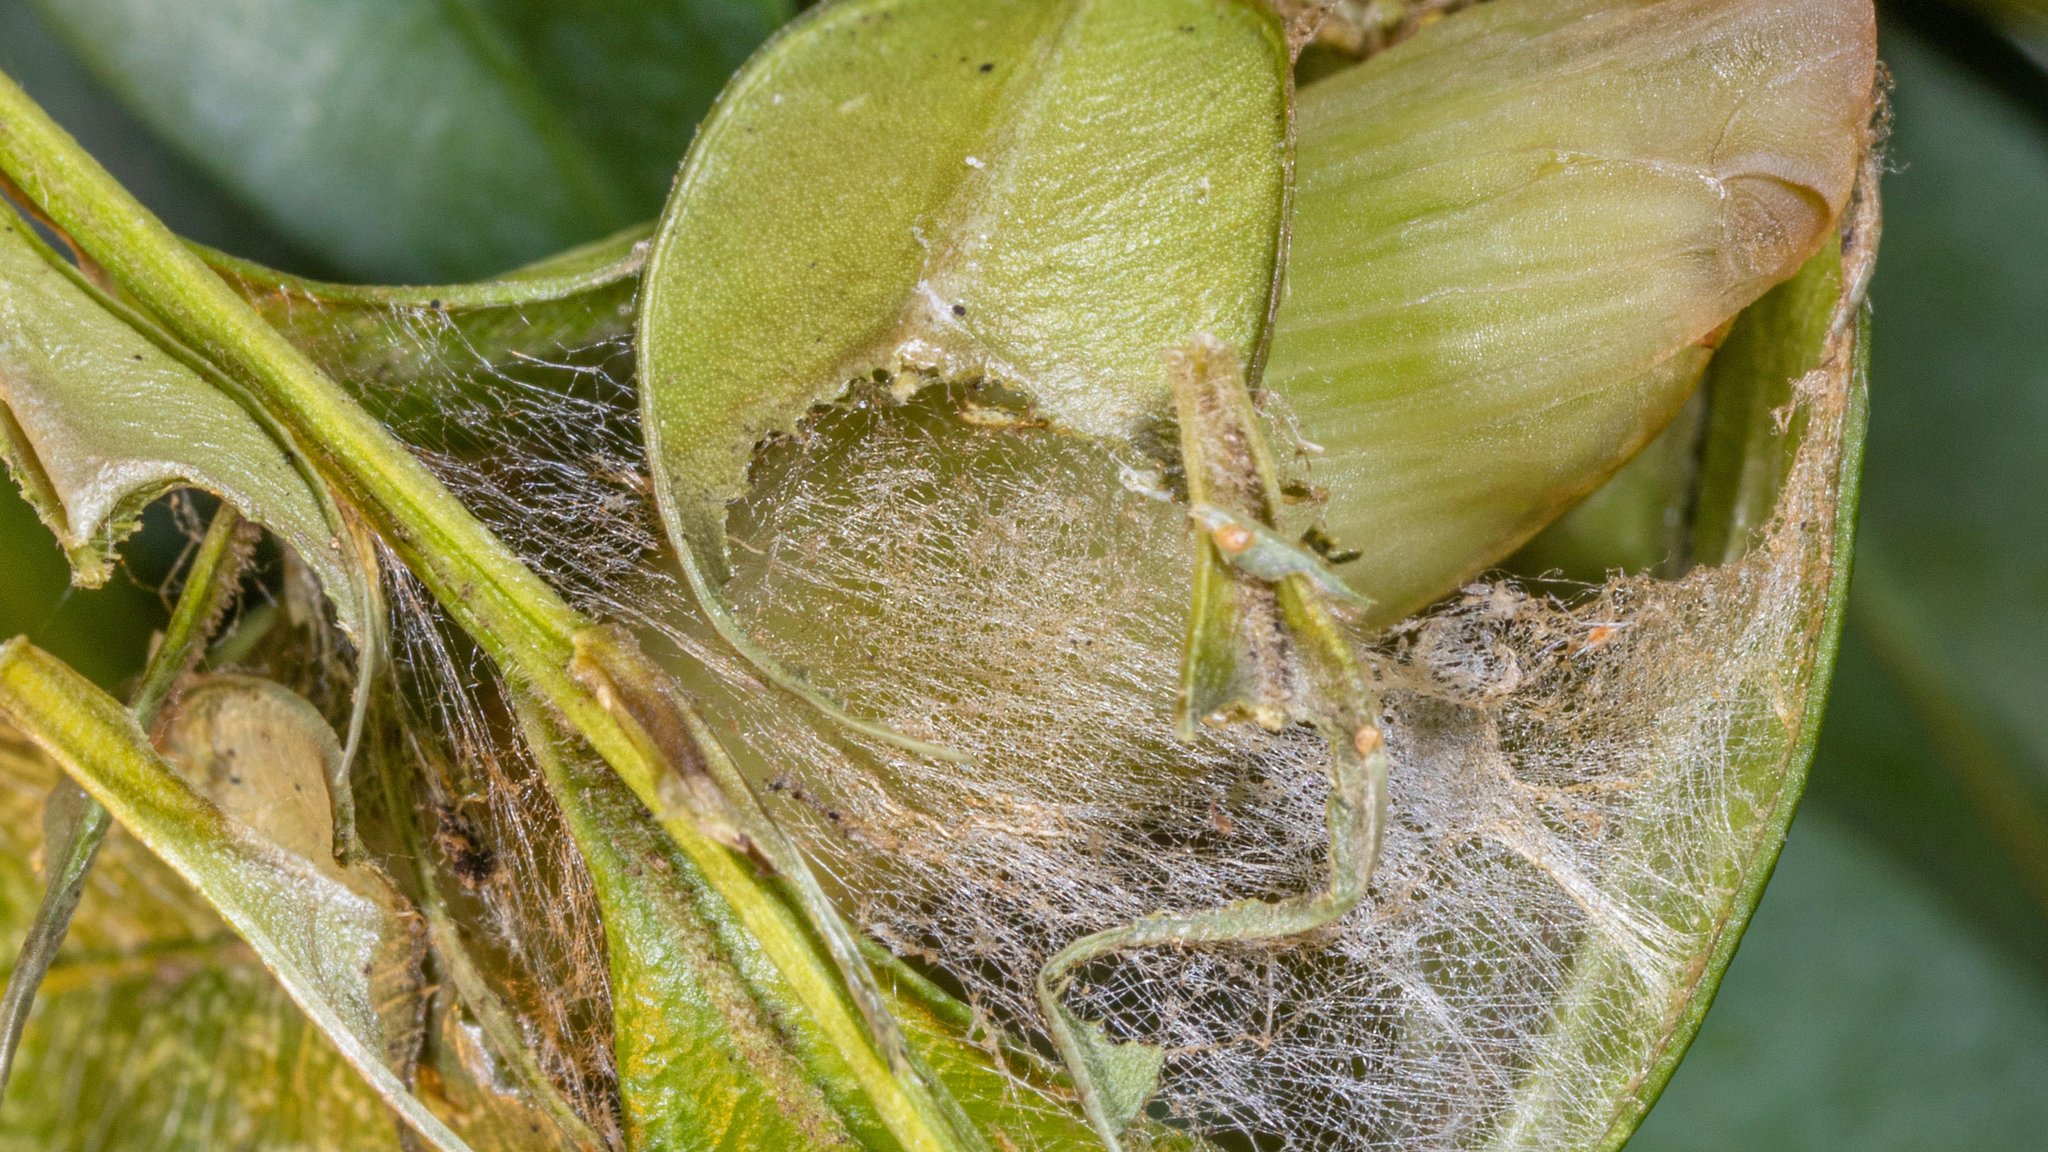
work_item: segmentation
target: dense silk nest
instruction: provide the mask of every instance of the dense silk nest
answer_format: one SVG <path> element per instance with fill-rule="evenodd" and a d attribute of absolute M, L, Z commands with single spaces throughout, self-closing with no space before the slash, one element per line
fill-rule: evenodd
<path fill-rule="evenodd" d="M 1807 434 L 1766 534 L 1742 560 L 1673 580 L 1620 579 L 1569 605 L 1501 581 L 1482 583 L 1371 643 L 1393 758 L 1393 820 L 1369 904 L 1329 933 L 1285 944 L 1156 951 L 1095 966 L 1075 999 L 1119 1036 L 1162 1044 L 1171 1054 L 1158 1109 L 1206 1134 L 1241 1133 L 1297 1148 L 1512 1147 L 1539 1130 L 1546 1146 L 1596 1146 L 1642 1103 L 1637 1090 L 1669 1052 L 1712 952 L 1732 945 L 1730 928 L 1795 794 L 1817 656 L 1831 640 L 1824 608 L 1836 567 L 1837 493 L 1851 398 L 1845 342 L 1800 389 Z M 1050 952 L 1081 936 L 1163 908 L 1199 908 L 1313 887 L 1322 850 L 1323 746 L 1311 733 L 1208 732 L 1192 746 L 1173 740 L 1174 693 L 1191 560 L 1183 514 L 1117 483 L 1131 462 L 1053 433 L 964 429 L 934 402 L 900 409 L 860 403 L 818 418 L 803 437 L 772 452 L 735 531 L 738 599 L 757 629 L 829 685 L 902 729 L 964 750 L 969 765 L 922 762 L 874 746 L 850 756 L 769 695 L 734 693 L 734 712 L 789 814 L 869 932 L 952 976 L 993 1024 L 1024 1034 L 1037 1027 L 1031 981 Z"/>
<path fill-rule="evenodd" d="M 479 390 L 468 358 L 436 384 L 432 420 L 400 420 L 473 508 L 580 603 L 667 638 L 721 731 L 862 928 L 962 991 L 996 1045 L 1041 1036 L 1031 984 L 1046 956 L 1081 935 L 1156 910 L 1299 892 L 1316 884 L 1323 846 L 1324 745 L 1309 731 L 1215 730 L 1179 743 L 1173 715 L 1194 536 L 1143 455 L 1009 420 L 1000 396 L 946 386 L 901 403 L 884 388 L 859 391 L 764 450 L 732 520 L 735 600 L 750 630 L 819 683 L 905 733 L 951 744 L 968 763 L 926 761 L 854 737 L 767 685 L 699 619 L 662 556 L 638 467 L 626 349 L 609 341 L 498 364 Z M 1237 1147 L 1444 1148 L 1599 1145 L 1646 1107 L 1698 1018 L 1715 956 L 1731 949 L 1798 790 L 1833 624 L 1826 613 L 1861 407 L 1853 323 L 1869 252 L 1858 239 L 1849 250 L 1827 343 L 1780 418 L 1800 433 L 1768 523 L 1742 558 L 1668 580 L 1622 577 L 1567 603 L 1493 578 L 1378 636 L 1356 635 L 1382 694 L 1394 766 L 1392 823 L 1369 903 L 1333 929 L 1297 942 L 1129 953 L 1088 969 L 1072 1001 L 1117 1036 L 1159 1042 L 1170 1054 L 1155 1114 Z M 606 1010 L 601 929 L 577 861 L 524 754 L 506 743 L 493 678 L 415 590 L 400 582 L 396 664 L 407 679 L 444 861 L 469 841 L 489 852 L 462 897 L 489 928 L 494 970 L 534 1027 L 545 1065 L 598 1115 L 612 1076 L 608 1054 L 573 1039 Z M 425 348 L 447 345 L 447 319 L 399 310 L 390 324 Z M 1285 404 L 1270 402 L 1266 432 L 1290 445 Z"/>
<path fill-rule="evenodd" d="M 1183 745 L 1172 724 L 1194 537 L 1145 454 L 1035 427 L 1005 397 L 966 386 L 928 388 L 907 404 L 885 387 L 861 388 L 763 449 L 731 521 L 734 600 L 749 631 L 820 685 L 903 733 L 952 745 L 968 763 L 921 760 L 855 737 L 768 685 L 702 621 L 660 551 L 631 412 L 631 351 L 618 340 L 502 356 L 462 353 L 457 325 L 434 310 L 394 308 L 383 332 L 421 354 L 386 410 L 490 525 L 583 606 L 667 638 L 722 731 L 862 928 L 960 990 L 1012 1065 L 1039 1059 L 1007 1045 L 1043 1042 L 1031 985 L 1045 957 L 1080 936 L 1152 911 L 1298 893 L 1317 884 L 1323 844 L 1324 747 L 1309 731 L 1218 730 Z M 1860 424 L 1854 321 L 1874 237 L 1850 235 L 1824 347 L 1779 419 L 1801 433 L 1767 523 L 1741 558 L 1671 579 L 1619 578 L 1568 603 L 1492 578 L 1361 644 L 1382 694 L 1394 766 L 1392 823 L 1369 903 L 1331 930 L 1283 944 L 1203 947 L 1122 955 L 1089 968 L 1070 999 L 1117 1037 L 1159 1043 L 1170 1055 L 1153 1115 L 1231 1147 L 1428 1148 L 1598 1147 L 1626 1135 L 1682 1051 L 1791 816 L 1822 690 L 1845 485 Z M 472 891 L 503 953 L 493 959 L 537 1033 L 545 1064 L 597 1115 L 610 1086 L 609 1056 L 573 1040 L 606 1007 L 601 930 L 577 864 L 525 760 L 492 717 L 492 678 L 417 594 L 400 585 L 399 665 L 413 680 L 418 740 L 443 747 L 429 789 L 449 834 L 475 837 L 496 855 Z M 1276 397 L 1265 427 L 1298 479 L 1316 478 Z"/>

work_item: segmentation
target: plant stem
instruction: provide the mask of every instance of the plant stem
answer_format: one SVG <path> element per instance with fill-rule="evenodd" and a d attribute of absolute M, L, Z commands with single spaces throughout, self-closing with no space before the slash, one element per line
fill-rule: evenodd
<path fill-rule="evenodd" d="M 839 1046 L 881 1115 L 907 1149 L 943 1152 L 982 1144 L 937 1080 L 912 1057 L 851 937 L 793 845 L 773 826 L 708 735 L 687 704 L 634 643 L 577 612 L 474 517 L 404 446 L 250 307 L 8 78 L 0 75 L 0 169 L 146 311 L 244 391 L 241 400 L 275 424 L 386 541 L 515 686 L 546 701 L 632 789 L 762 944 L 806 1009 Z M 805 913 L 797 918 L 735 845 L 758 851 L 775 869 Z M 815 931 L 832 956 L 821 957 L 806 928 Z"/>

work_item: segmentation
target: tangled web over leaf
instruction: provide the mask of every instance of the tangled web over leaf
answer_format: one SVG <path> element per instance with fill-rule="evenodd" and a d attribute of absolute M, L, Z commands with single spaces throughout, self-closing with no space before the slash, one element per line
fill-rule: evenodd
<path fill-rule="evenodd" d="M 1192 551 L 1184 513 L 1129 483 L 1145 459 L 1021 424 L 958 419 L 970 392 L 931 388 L 908 405 L 862 391 L 763 452 L 751 496 L 734 513 L 735 600 L 755 634 L 825 687 L 896 728 L 968 752 L 969 765 L 920 761 L 827 728 L 750 673 L 705 627 L 660 555 L 631 414 L 629 351 L 616 341 L 494 359 L 450 355 L 455 320 L 426 309 L 394 312 L 391 334 L 437 359 L 379 406 L 490 525 L 585 608 L 668 638 L 676 664 L 863 928 L 956 983 L 982 1018 L 1015 1036 L 1041 1036 L 1031 984 L 1046 957 L 1075 938 L 1162 909 L 1190 909 L 1314 888 L 1323 848 L 1323 746 L 1311 732 L 1210 731 L 1192 745 L 1174 740 L 1173 711 Z M 1574 605 L 1484 583 L 1368 645 L 1394 761 L 1392 826 L 1368 903 L 1333 929 L 1293 942 L 1124 954 L 1087 969 L 1071 997 L 1077 1011 L 1170 1054 L 1155 1113 L 1236 1146 L 1394 1149 L 1598 1145 L 1673 1040 L 1792 803 L 1825 621 L 1847 387 L 1843 372 L 1815 375 L 1802 395 L 1808 431 L 1767 534 L 1744 560 L 1668 582 L 1620 578 Z M 595 1113 L 609 1093 L 609 1057 L 573 1040 L 606 1014 L 601 934 L 582 873 L 524 756 L 507 745 L 487 667 L 462 649 L 419 596 L 400 595 L 399 664 L 411 679 L 414 737 L 446 759 L 425 789 L 438 807 L 476 810 L 462 828 L 496 865 L 467 886 L 497 965 L 555 1076 Z M 395 382 L 353 379 L 374 398 Z"/>
<path fill-rule="evenodd" d="M 1597 1142 L 1618 1103 L 1600 1082 L 1645 1070 L 1668 1038 L 1763 842 L 1808 701 L 1804 677 L 1822 629 L 1837 443 L 1822 434 L 1807 444 L 1769 539 L 1738 565 L 1700 569 L 1678 583 L 1621 579 L 1573 607 L 1485 583 L 1373 646 L 1393 757 L 1393 823 L 1369 904 L 1333 931 L 1285 944 L 1159 951 L 1096 965 L 1074 999 L 1086 1015 L 1170 1052 L 1161 1107 L 1201 1131 L 1247 1133 L 1293 1147 L 1449 1148 L 1479 1146 L 1544 1090 L 1568 1113 L 1548 1141 Z M 1312 889 L 1322 847 L 1323 749 L 1311 733 L 1210 732 L 1190 747 L 1171 737 L 1191 549 L 1180 511 L 1123 489 L 1111 454 L 1049 433 L 962 432 L 934 411 L 860 408 L 823 418 L 806 439 L 777 451 L 736 525 L 737 600 L 790 660 L 899 727 L 967 751 L 971 765 L 919 763 L 874 746 L 853 757 L 791 729 L 785 708 L 744 707 L 753 744 L 770 758 L 787 814 L 838 878 L 861 923 L 885 941 L 954 975 L 981 1011 L 1014 1030 L 1036 1027 L 1031 981 L 1049 953 L 1078 937 L 1162 909 L 1194 909 Z"/>

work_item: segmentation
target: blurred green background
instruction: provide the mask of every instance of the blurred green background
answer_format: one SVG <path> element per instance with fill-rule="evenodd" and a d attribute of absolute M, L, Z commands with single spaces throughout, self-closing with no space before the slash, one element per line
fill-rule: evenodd
<path fill-rule="evenodd" d="M 1808 797 L 1772 884 L 1691 1054 L 1632 1145 L 1635 1152 L 2040 1150 L 2048 1147 L 2048 81 L 2027 0 L 1990 0 L 1980 15 L 1904 0 L 1884 8 L 1883 52 L 1896 77 L 1884 248 L 1876 283 L 1873 409 L 1855 583 L 1841 667 Z M 459 96 L 478 136 L 467 153 L 412 123 L 386 127 L 427 158 L 440 139 L 469 202 L 418 195 L 431 172 L 375 188 L 375 168 L 357 162 L 374 138 L 320 135 L 288 165 L 233 160 L 249 149 L 246 110 L 267 97 L 261 68 L 209 77 L 211 103 L 151 108 L 149 126 L 124 108 L 177 53 L 74 53 L 58 30 L 89 49 L 146 6 L 111 0 L 49 0 L 48 22 L 25 0 L 0 0 L 0 63 L 177 230 L 240 255 L 311 274 L 414 279 L 468 275 L 531 258 L 651 213 L 715 81 L 785 14 L 777 1 L 607 3 L 580 40 L 541 3 L 492 0 L 493 11 L 557 82 L 482 70 Z M 0 486 L 0 637 L 25 631 L 112 687 L 136 668 L 177 534 L 158 521 L 107 590 L 70 592 L 61 556 L 9 485 Z M 661 41 L 629 14 L 667 8 L 666 20 L 715 25 L 717 52 L 670 79 Z M 394 73 L 341 68 L 284 86 L 274 99 L 345 104 L 373 97 Z M 550 196 L 616 174 L 621 202 L 568 208 Z M 512 221 L 475 244 L 446 243 L 484 204 Z M 456 30 L 411 28 L 409 52 L 467 51 Z M 396 208 L 334 215 L 331 187 Z M 647 112 L 637 118 L 592 97 L 608 80 Z M 385 36 L 374 21 L 335 36 Z"/>

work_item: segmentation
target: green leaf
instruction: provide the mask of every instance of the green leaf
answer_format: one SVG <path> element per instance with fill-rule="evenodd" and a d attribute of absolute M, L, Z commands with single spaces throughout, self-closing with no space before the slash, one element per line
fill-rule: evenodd
<path fill-rule="evenodd" d="M 1889 847 L 1942 889 L 1948 900 L 2037 971 L 2048 970 L 2048 721 L 2039 705 L 2048 692 L 2048 514 L 2034 491 L 2048 464 L 2048 355 L 2035 328 L 2048 303 L 2041 271 L 2048 249 L 2048 130 L 2037 111 L 1966 70 L 1973 60 L 1942 54 L 1910 25 L 1888 25 L 1887 57 L 1898 78 L 1888 191 L 1887 261 L 1873 288 L 1885 325 L 1878 342 L 1869 478 L 1842 680 L 1816 774 L 1815 799 Z"/>
<path fill-rule="evenodd" d="M 1360 66 L 1303 88 L 1291 254 L 1266 383 L 1296 410 L 1304 437 L 1328 450 L 1312 467 L 1332 495 L 1325 524 L 1339 546 L 1364 553 L 1343 574 L 1377 604 L 1372 621 L 1399 620 L 1513 549 L 1612 474 L 1679 412 L 1722 326 L 1740 309 L 1798 269 L 1827 238 L 1854 182 L 1872 98 L 1876 35 L 1868 0 L 1824 0 L 1792 6 L 1761 0 L 1678 0 L 1635 6 L 1600 0 L 1498 0 L 1444 21 Z"/>
<path fill-rule="evenodd" d="M 2036 973 L 2022 970 L 1976 935 L 1947 895 L 1926 887 L 1888 852 L 1822 810 L 1808 809 L 1793 830 L 1777 872 L 1686 1063 L 1629 1147 L 1630 1152 L 1717 1152 L 1753 1148 L 1784 1152 L 1916 1152 L 1938 1148 L 1993 1152 L 2033 1152 L 2048 1122 L 2048 998 Z"/>
<path fill-rule="evenodd" d="M 896 373 L 900 392 L 937 379 L 966 380 L 1026 398 L 1034 415 L 1083 433 L 1136 439 L 1171 413 L 1166 353 L 1205 333 L 1250 358 L 1261 349 L 1282 236 L 1288 130 L 1288 47 L 1273 15 L 1243 0 L 1008 0 L 982 5 L 971 23 L 945 0 L 848 0 L 817 9 L 742 71 L 692 149 L 657 233 L 641 307 L 639 348 L 643 419 L 657 501 L 692 588 L 721 633 L 776 681 L 867 732 L 740 635 L 718 588 L 727 577 L 726 502 L 740 495 L 755 445 L 870 373 Z"/>
<path fill-rule="evenodd" d="M 1165 353 L 1205 330 L 1244 354 L 1257 350 L 1267 310 L 1283 204 L 1287 57 L 1278 25 L 1238 0 L 1001 0 L 967 23 L 943 0 L 850 0 L 822 8 L 780 38 L 737 78 L 688 159 L 655 241 L 640 322 L 643 402 L 658 493 L 672 534 L 718 576 L 724 573 L 724 502 L 739 495 L 754 446 L 874 369 L 975 380 L 1024 393 L 1043 417 L 1087 433 L 1130 436 L 1169 410 Z"/>
<path fill-rule="evenodd" d="M 117 830 L 101 851 L 80 915 L 43 988 L 0 1113 L 0 1150 L 27 1152 L 58 1148 L 121 1147 L 145 1133 L 147 1146 L 169 1152 L 213 1152 L 224 1147 L 270 1152 L 326 1147 L 396 1152 L 399 1146 L 389 1111 L 283 992 L 254 955 L 176 875 L 137 841 Z M 11 731 L 0 730 L 0 923 L 10 939 L 27 925 L 43 886 L 29 864 L 37 850 L 38 806 L 63 774 Z"/>
<path fill-rule="evenodd" d="M 413 429 L 432 424 L 444 401 L 438 392 L 450 386 L 487 390 L 503 386 L 497 374 L 516 366 L 532 377 L 536 365 L 553 365 L 577 351 L 629 333 L 650 227 L 640 226 L 487 281 L 419 287 L 360 286 L 307 280 L 210 250 L 200 251 L 214 270 L 270 323 L 327 373 L 347 385 L 384 421 Z M 466 430 L 447 429 L 459 438 Z"/>
<path fill-rule="evenodd" d="M 178 485 L 194 485 L 211 491 L 275 533 L 313 569 L 344 628 L 364 652 L 374 648 L 377 628 L 375 580 L 359 539 L 305 465 L 213 378 L 195 367 L 143 321 L 111 302 L 50 251 L 12 211 L 0 215 L 0 279 L 7 301 L 0 313 L 0 451 L 25 494 L 70 557 L 76 583 L 91 586 L 107 581 L 115 546 L 138 525 L 141 508 Z"/>
<path fill-rule="evenodd" d="M 212 801 L 156 754 L 128 712 L 54 659 L 17 640 L 0 647 L 0 715 L 35 742 L 221 914 L 346 1060 L 413 1130 L 443 1152 L 467 1152 L 464 1142 L 415 1098 L 402 1078 L 418 1039 L 405 1033 L 407 982 L 417 980 L 419 928 L 387 883 L 365 869 L 342 870 L 331 857 L 333 826 L 326 818 L 325 782 L 341 751 L 318 712 L 280 687 L 260 682 L 221 682 L 211 693 L 185 699 L 170 741 L 188 751 L 187 770 L 220 791 Z"/>
<path fill-rule="evenodd" d="M 132 0 L 66 0 L 38 5 L 44 16 L 134 112 L 289 234 L 356 275 L 418 282 L 489 274 L 602 235 L 654 212 L 695 121 L 732 68 L 787 15 L 784 0 L 611 0 L 567 6 L 520 0 L 287 0 L 253 9 L 190 8 L 167 20 L 157 6 Z"/>

